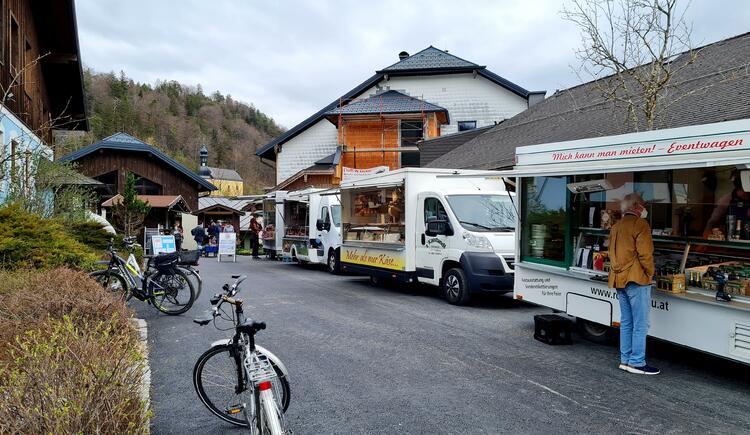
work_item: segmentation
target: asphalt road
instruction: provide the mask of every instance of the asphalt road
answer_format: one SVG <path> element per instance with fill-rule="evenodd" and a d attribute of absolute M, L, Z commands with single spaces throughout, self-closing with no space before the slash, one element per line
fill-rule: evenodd
<path fill-rule="evenodd" d="M 268 329 L 259 333 L 257 340 L 284 360 L 291 374 L 291 403 L 286 418 L 295 434 L 360 433 L 570 433 L 738 433 L 750 431 L 750 379 L 748 367 L 660 342 L 649 343 L 649 363 L 660 367 L 664 373 L 653 378 L 618 371 L 617 347 L 590 343 L 575 335 L 573 346 L 550 346 L 533 340 L 533 315 L 549 311 L 519 303 L 506 296 L 485 298 L 466 308 L 447 305 L 432 288 L 379 288 L 370 286 L 364 277 L 335 276 L 304 266 L 238 257 L 238 263 L 217 263 L 215 259 L 202 259 L 203 293 L 190 313 L 175 317 L 166 316 L 143 304 L 135 305 L 139 315 L 148 321 L 152 376 L 153 434 L 243 433 L 238 429 L 215 418 L 199 401 L 190 380 L 194 363 L 213 341 L 232 334 L 196 325 L 191 322 L 209 306 L 208 297 L 236 272 L 251 275 L 241 293 L 247 302 L 246 314 L 267 323 Z"/>

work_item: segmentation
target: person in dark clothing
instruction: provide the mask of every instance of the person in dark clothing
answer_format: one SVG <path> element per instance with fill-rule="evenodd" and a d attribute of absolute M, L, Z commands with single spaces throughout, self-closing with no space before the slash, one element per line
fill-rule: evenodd
<path fill-rule="evenodd" d="M 191 230 L 191 235 L 192 234 L 198 246 L 198 250 L 201 250 L 206 238 L 206 232 L 203 226 L 199 223 L 198 225 Z"/>
<path fill-rule="evenodd" d="M 181 226 L 179 221 L 175 223 L 172 232 L 175 238 L 175 245 L 177 252 L 181 251 L 181 248 L 183 240 L 183 230 Z"/>
<path fill-rule="evenodd" d="M 250 222 L 250 233 L 252 252 L 252 259 L 259 259 L 258 251 L 259 247 L 259 235 L 262 230 L 262 226 L 257 219 L 258 214 L 254 212 Z"/>
<path fill-rule="evenodd" d="M 209 239 L 214 239 L 218 237 L 218 235 L 216 231 L 216 225 L 215 221 L 212 220 L 209 224 L 207 228 L 208 235 Z"/>

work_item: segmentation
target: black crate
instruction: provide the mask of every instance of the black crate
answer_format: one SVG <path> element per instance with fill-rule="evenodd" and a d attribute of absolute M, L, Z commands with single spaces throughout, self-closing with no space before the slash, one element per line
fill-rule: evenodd
<path fill-rule="evenodd" d="M 572 344 L 571 333 L 572 332 L 573 322 L 568 318 L 552 314 L 534 315 L 535 328 L 534 337 L 535 339 L 551 345 Z"/>

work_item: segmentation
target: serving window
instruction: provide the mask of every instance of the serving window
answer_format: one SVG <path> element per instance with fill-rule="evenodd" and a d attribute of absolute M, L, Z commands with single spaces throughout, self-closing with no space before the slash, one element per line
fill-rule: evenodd
<path fill-rule="evenodd" d="M 521 255 L 524 260 L 562 266 L 566 266 L 566 255 L 565 242 L 566 238 L 567 188 L 567 177 L 553 177 L 542 176 L 528 178 L 524 180 L 522 192 L 522 208 L 524 212 L 522 223 Z"/>
<path fill-rule="evenodd" d="M 304 202 L 286 200 L 284 204 L 285 237 L 307 237 L 309 233 L 308 223 L 309 221 L 309 204 Z"/>
<path fill-rule="evenodd" d="M 405 207 L 403 186 L 394 186 L 392 187 L 353 189 L 342 192 L 342 196 L 347 195 L 344 203 L 350 206 L 342 210 L 343 242 L 383 243 L 403 245 L 405 240 Z"/>
<path fill-rule="evenodd" d="M 275 240 L 276 222 L 276 217 L 275 200 L 267 200 L 263 202 L 263 221 L 264 227 L 263 231 L 262 236 L 264 240 Z"/>
<path fill-rule="evenodd" d="M 656 282 L 657 288 L 675 293 L 686 291 L 713 293 L 720 287 L 738 300 L 750 303 L 750 186 L 743 184 L 743 179 L 750 182 L 750 175 L 734 166 L 721 167 L 579 175 L 567 177 L 543 177 L 525 178 L 522 183 L 523 231 L 521 243 L 523 260 L 544 262 L 604 276 L 609 272 L 608 243 L 610 228 L 623 217 L 619 203 L 630 193 L 637 193 L 644 199 L 655 248 Z"/>

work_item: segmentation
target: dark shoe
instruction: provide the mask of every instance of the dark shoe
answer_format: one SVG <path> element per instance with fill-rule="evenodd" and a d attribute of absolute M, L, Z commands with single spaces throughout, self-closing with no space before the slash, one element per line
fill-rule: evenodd
<path fill-rule="evenodd" d="M 624 363 L 620 363 L 618 367 L 619 369 L 624 371 L 628 371 L 629 365 Z"/>
<path fill-rule="evenodd" d="M 660 370 L 656 368 L 647 365 L 639 367 L 628 366 L 627 371 L 634 374 L 651 375 L 656 375 L 660 373 Z"/>

